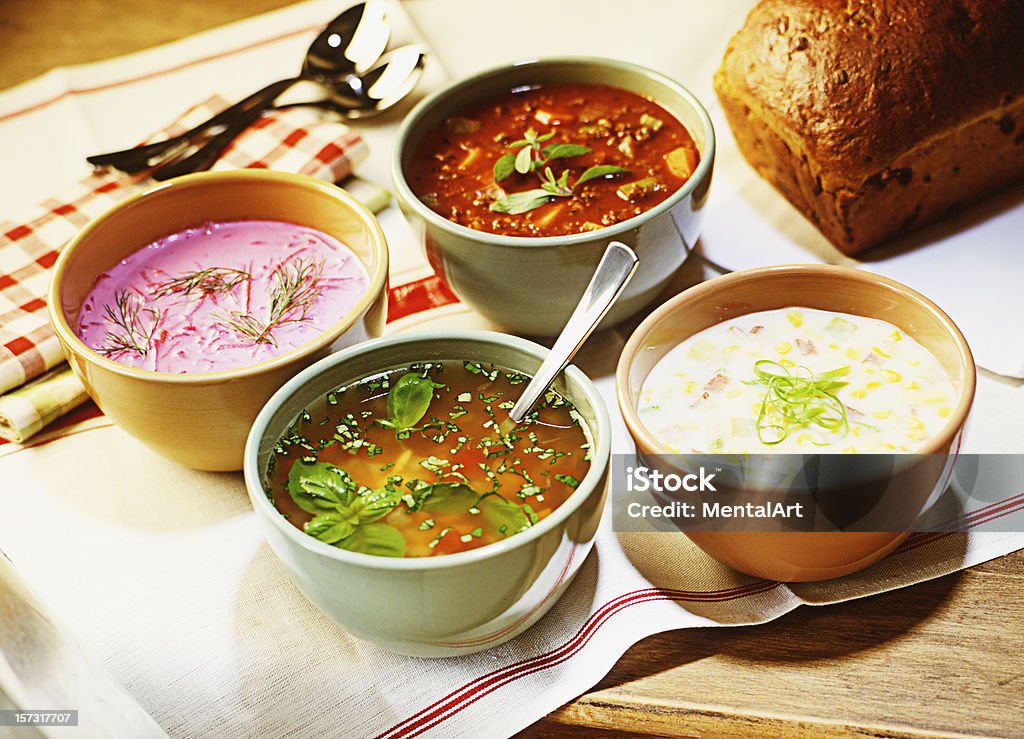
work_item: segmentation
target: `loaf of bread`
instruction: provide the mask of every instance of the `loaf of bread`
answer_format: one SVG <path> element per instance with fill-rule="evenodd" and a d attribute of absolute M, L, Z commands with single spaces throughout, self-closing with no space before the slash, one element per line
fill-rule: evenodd
<path fill-rule="evenodd" d="M 933 221 L 952 208 L 973 201 L 1024 177 L 1024 0 L 762 0 L 749 15 L 742 29 L 731 39 L 714 84 L 738 146 L 748 162 L 810 220 L 842 253 L 856 254 L 880 242 Z"/>

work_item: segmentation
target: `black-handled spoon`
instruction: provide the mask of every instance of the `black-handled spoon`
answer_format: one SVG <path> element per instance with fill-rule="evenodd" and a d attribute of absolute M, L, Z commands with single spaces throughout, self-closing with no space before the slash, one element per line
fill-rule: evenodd
<path fill-rule="evenodd" d="M 315 81 L 325 90 L 325 99 L 311 103 L 337 111 L 347 118 L 367 118 L 384 112 L 406 97 L 414 88 L 422 74 L 427 56 L 426 49 L 418 45 L 407 45 L 383 54 L 376 64 L 363 74 L 320 78 Z M 152 178 L 161 181 L 185 174 L 210 168 L 233 140 L 262 115 L 263 109 L 253 109 L 238 116 L 234 122 L 211 138 L 196 151 L 183 158 L 174 158 L 166 164 L 156 163 Z"/>
<path fill-rule="evenodd" d="M 165 153 L 178 154 L 194 141 L 213 129 L 220 128 L 220 133 L 245 121 L 250 125 L 262 111 L 270 108 L 281 94 L 300 81 L 315 80 L 327 75 L 349 75 L 369 69 L 381 56 L 390 38 L 391 29 L 382 0 L 368 0 L 352 6 L 326 25 L 309 47 L 298 76 L 272 83 L 188 131 L 159 142 L 114 152 L 86 157 L 93 166 L 111 166 L 128 173 L 137 173 L 154 166 L 154 158 Z"/>

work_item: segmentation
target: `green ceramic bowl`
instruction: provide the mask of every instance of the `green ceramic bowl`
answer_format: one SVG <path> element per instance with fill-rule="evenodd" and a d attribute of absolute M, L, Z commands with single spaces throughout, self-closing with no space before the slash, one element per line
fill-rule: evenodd
<path fill-rule="evenodd" d="M 552 336 L 560 332 L 611 239 L 629 244 L 641 259 L 638 271 L 604 321 L 605 327 L 636 313 L 653 301 L 696 243 L 712 177 L 715 147 L 714 131 L 706 110 L 692 93 L 665 75 L 630 63 L 596 58 L 552 58 L 496 67 L 455 83 L 424 99 L 404 120 L 392 164 L 397 199 L 411 224 L 419 230 L 430 262 L 455 293 L 488 319 L 515 333 Z M 687 127 L 700 149 L 701 160 L 695 174 L 674 195 L 643 214 L 598 231 L 564 236 L 535 238 L 504 236 L 478 231 L 448 221 L 416 198 L 404 176 L 405 169 L 424 134 L 469 104 L 520 85 L 557 82 L 602 83 L 632 91 L 656 100 Z"/>
<path fill-rule="evenodd" d="M 276 510 L 266 492 L 267 465 L 274 444 L 306 406 L 328 391 L 384 369 L 405 366 L 414 361 L 465 360 L 488 362 L 529 374 L 534 374 L 548 350 L 527 340 L 496 333 L 473 331 L 413 334 L 370 341 L 329 356 L 296 375 L 272 397 L 257 418 L 248 439 L 244 464 L 246 486 L 270 546 L 298 588 L 323 612 L 354 635 L 399 653 L 416 656 L 439 657 L 477 652 L 505 642 L 528 628 L 549 610 L 569 584 L 591 548 L 605 502 L 611 431 L 607 408 L 593 384 L 580 370 L 570 365 L 554 386 L 578 408 L 591 435 L 592 466 L 570 498 L 539 524 L 505 540 L 470 551 L 428 558 L 388 558 L 337 549 L 299 531 Z"/>

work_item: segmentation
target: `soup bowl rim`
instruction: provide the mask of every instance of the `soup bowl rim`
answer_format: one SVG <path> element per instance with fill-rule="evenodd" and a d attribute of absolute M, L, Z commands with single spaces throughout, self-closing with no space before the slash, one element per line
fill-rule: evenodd
<path fill-rule="evenodd" d="M 594 239 L 614 239 L 669 211 L 692 194 L 707 178 L 713 166 L 716 142 L 713 124 L 705 107 L 689 89 L 667 75 L 650 68 L 627 61 L 595 56 L 541 56 L 493 66 L 469 76 L 461 78 L 433 92 L 418 103 L 403 120 L 392 158 L 392 177 L 398 197 L 421 218 L 434 227 L 451 231 L 467 239 L 487 242 L 493 246 L 535 248 L 593 243 Z M 473 229 L 451 221 L 428 207 L 412 190 L 406 178 L 403 163 L 413 130 L 427 114 L 457 98 L 459 93 L 488 82 L 494 77 L 520 69 L 555 67 L 570 67 L 595 65 L 618 70 L 653 81 L 673 90 L 693 109 L 704 128 L 705 140 L 697 167 L 684 184 L 655 206 L 621 222 L 592 231 L 579 233 L 547 236 L 514 236 Z M 651 99 L 679 120 L 679 116 L 668 103 L 653 97 Z M 456 101 L 450 113 L 455 113 L 460 105 Z"/>
<path fill-rule="evenodd" d="M 328 348 L 357 323 L 360 317 L 370 309 L 388 285 L 389 256 L 385 234 L 375 216 L 351 194 L 332 183 L 303 174 L 270 170 L 241 169 L 237 170 L 193 173 L 168 180 L 126 198 L 89 221 L 64 247 L 54 265 L 47 296 L 49 318 L 59 339 L 73 352 L 102 369 L 127 378 L 159 383 L 200 385 L 240 379 L 276 370 Z M 319 191 L 337 201 L 352 213 L 371 234 L 370 242 L 376 266 L 374 270 L 367 269 L 368 285 L 358 302 L 338 320 L 328 326 L 319 334 L 291 349 L 261 361 L 215 371 L 176 373 L 132 367 L 107 358 L 86 344 L 67 321 L 62 300 L 64 275 L 74 254 L 95 231 L 127 210 L 146 206 L 150 200 L 171 191 L 195 188 L 217 187 L 219 183 L 251 182 L 256 187 L 262 182 L 275 182 Z M 320 230 L 317 226 L 306 225 L 305 228 Z"/>
<path fill-rule="evenodd" d="M 262 473 L 258 466 L 259 448 L 279 407 L 299 393 L 308 381 L 332 371 L 352 358 L 398 344 L 417 344 L 455 340 L 507 346 L 542 361 L 548 350 L 535 342 L 512 335 L 480 330 L 437 330 L 398 335 L 368 340 L 323 358 L 294 376 L 270 398 L 253 423 L 245 448 L 243 469 L 246 488 L 255 509 L 293 544 L 312 553 L 356 567 L 396 571 L 420 571 L 445 569 L 478 563 L 529 545 L 568 520 L 599 487 L 607 469 L 610 456 L 611 431 L 610 418 L 605 402 L 589 377 L 575 365 L 569 365 L 564 371 L 581 390 L 594 409 L 596 424 L 588 428 L 592 445 L 591 464 L 575 491 L 548 516 L 535 525 L 508 538 L 467 551 L 422 558 L 388 557 L 348 551 L 322 542 L 300 530 L 286 520 L 273 504 L 262 482 Z M 360 378 L 342 378 L 338 384 L 354 381 Z M 408 362 L 417 362 L 417 355 L 410 353 Z"/>
<path fill-rule="evenodd" d="M 711 294 L 731 290 L 737 283 L 768 280 L 785 276 L 815 275 L 879 286 L 892 292 L 902 300 L 918 304 L 931 314 L 943 328 L 946 336 L 955 346 L 958 359 L 963 371 L 963 386 L 958 389 L 957 404 L 944 425 L 929 436 L 925 445 L 912 454 L 919 455 L 946 453 L 957 433 L 965 424 L 975 396 L 977 373 L 970 347 L 959 328 L 938 305 L 917 291 L 895 280 L 859 269 L 843 265 L 787 264 L 741 270 L 705 281 L 683 291 L 659 306 L 640 323 L 626 342 L 616 367 L 615 380 L 616 400 L 630 435 L 639 445 L 661 454 L 676 453 L 657 439 L 640 418 L 636 402 L 632 398 L 629 376 L 635 360 L 647 343 L 651 334 L 665 318 L 683 309 L 690 301 Z M 679 337 L 675 346 L 694 335 Z M 754 307 L 748 314 L 770 309 Z M 802 307 L 798 298 L 791 303 L 795 307 Z M 901 331 L 905 328 L 894 323 Z M 727 318 L 710 325 L 717 325 Z"/>

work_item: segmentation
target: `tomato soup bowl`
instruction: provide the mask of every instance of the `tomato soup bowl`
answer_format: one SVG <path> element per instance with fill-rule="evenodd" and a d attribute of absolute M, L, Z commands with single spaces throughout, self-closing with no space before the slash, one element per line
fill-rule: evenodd
<path fill-rule="evenodd" d="M 292 379 L 272 397 L 255 422 L 246 447 L 244 472 L 247 489 L 269 545 L 296 586 L 324 613 L 352 634 L 408 656 L 438 657 L 472 653 L 498 645 L 525 631 L 551 608 L 570 583 L 592 547 L 606 497 L 611 429 L 607 409 L 593 383 L 577 368 L 570 365 L 553 387 L 577 408 L 591 437 L 592 464 L 569 499 L 532 527 L 503 540 L 467 551 L 421 558 L 394 558 L 349 551 L 320 542 L 288 522 L 274 506 L 267 492 L 267 468 L 275 443 L 309 404 L 335 388 L 389 368 L 408 366 L 411 362 L 447 360 L 479 361 L 532 375 L 548 351 L 526 339 L 483 331 L 453 331 L 399 336 L 366 342 L 321 360 Z"/>
<path fill-rule="evenodd" d="M 665 465 L 671 473 L 673 451 L 646 428 L 637 411 L 642 385 L 656 363 L 683 340 L 715 324 L 750 313 L 799 306 L 878 319 L 893 324 L 928 350 L 947 374 L 958 395 L 947 422 L 912 455 L 887 455 L 887 463 L 873 467 L 874 462 L 849 455 L 828 455 L 827 463 L 841 476 L 831 492 L 838 493 L 840 505 L 866 501 L 871 518 L 882 525 L 829 530 L 761 530 L 720 530 L 681 528 L 704 551 L 731 568 L 761 578 L 784 581 L 817 581 L 849 574 L 877 562 L 899 546 L 918 517 L 926 512 L 945 488 L 975 394 L 976 370 L 968 344 L 952 320 L 928 298 L 895 281 L 853 268 L 822 265 L 792 265 L 747 270 L 716 278 L 684 291 L 656 309 L 633 333 L 622 353 L 616 372 L 617 401 L 640 458 L 652 467 Z M 748 501 L 759 505 L 779 493 L 771 487 L 746 486 L 729 489 L 719 484 L 716 491 L 733 496 L 729 503 Z M 718 456 L 726 468 L 732 455 Z M 714 465 L 714 454 L 699 458 Z"/>
<path fill-rule="evenodd" d="M 524 335 L 553 336 L 560 331 L 582 293 L 610 240 L 620 240 L 632 248 L 640 258 L 638 270 L 602 325 L 609 326 L 634 314 L 653 301 L 685 259 L 697 240 L 712 177 L 715 148 L 714 128 L 705 109 L 692 93 L 665 75 L 630 63 L 596 58 L 547 58 L 493 68 L 455 83 L 422 100 L 404 121 L 391 165 L 397 200 L 422 241 L 431 265 L 458 296 L 499 327 Z M 639 215 L 595 231 L 565 235 L 533 237 L 500 235 L 472 229 L 452 222 L 428 207 L 415 195 L 405 174 L 423 136 L 467 105 L 517 87 L 546 83 L 590 83 L 622 88 L 656 101 L 686 127 L 700 151 L 700 162 L 689 179 L 667 199 Z"/>
<path fill-rule="evenodd" d="M 123 429 L 161 455 L 192 468 L 219 471 L 241 470 L 245 441 L 251 424 L 269 397 L 294 374 L 330 352 L 382 333 L 386 314 L 388 253 L 384 235 L 374 216 L 352 196 L 332 184 L 301 175 L 260 170 L 192 174 L 166 182 L 124 200 L 86 225 L 65 247 L 55 265 L 48 298 L 50 320 L 73 369 L 99 407 Z M 369 275 L 369 288 L 354 307 L 316 338 L 265 361 L 225 371 L 177 374 L 133 368 L 117 363 L 90 348 L 75 333 L 79 312 L 98 275 L 156 239 L 209 222 L 267 219 L 312 227 L 345 243 L 361 260 Z"/>

